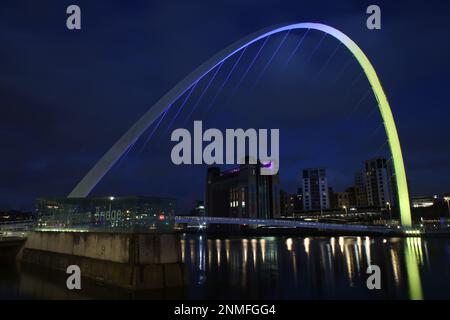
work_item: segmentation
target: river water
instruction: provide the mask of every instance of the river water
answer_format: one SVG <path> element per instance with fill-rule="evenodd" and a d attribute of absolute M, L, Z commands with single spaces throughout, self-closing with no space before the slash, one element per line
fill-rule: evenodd
<path fill-rule="evenodd" d="M 113 289 L 84 281 L 82 290 L 77 292 L 65 289 L 65 274 L 59 275 L 27 266 L 2 264 L 0 268 L 0 298 L 5 299 L 129 299 L 137 298 L 160 299 L 437 299 L 450 299 L 450 239 L 434 238 L 329 237 L 211 237 L 204 234 L 184 235 L 181 240 L 182 258 L 189 268 L 191 275 L 191 285 L 183 289 L 179 288 L 136 293 Z M 369 265 L 376 265 L 380 267 L 381 283 L 381 290 L 369 290 L 366 283 L 369 276 L 366 272 Z"/>

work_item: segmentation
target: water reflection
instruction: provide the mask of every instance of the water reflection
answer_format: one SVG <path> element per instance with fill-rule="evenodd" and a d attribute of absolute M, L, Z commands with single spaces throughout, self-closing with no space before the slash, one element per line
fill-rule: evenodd
<path fill-rule="evenodd" d="M 371 265 L 371 253 L 370 249 L 371 245 L 371 241 L 369 237 L 367 237 L 365 238 L 364 247 L 366 257 L 366 261 L 367 265 Z"/>
<path fill-rule="evenodd" d="M 332 251 L 333 258 L 335 257 L 336 245 L 336 241 L 335 237 L 331 237 L 330 239 L 330 243 Z"/>
<path fill-rule="evenodd" d="M 419 299 L 450 299 L 450 239 L 399 238 L 343 237 L 265 237 L 253 238 L 241 237 L 219 238 L 209 237 L 204 234 L 184 235 L 180 242 L 181 256 L 191 272 L 191 285 L 185 289 L 176 288 L 140 293 L 117 290 L 84 281 L 82 292 L 71 292 L 65 289 L 66 274 L 55 275 L 51 272 L 14 264 L 8 265 L 0 263 L 0 298 L 81 299 L 97 298 L 122 299 L 132 298 L 163 299 L 167 298 L 208 299 Z M 378 265 L 381 270 L 381 278 L 382 290 L 368 290 L 366 286 L 367 267 L 372 264 Z"/>
<path fill-rule="evenodd" d="M 419 267 L 422 263 L 422 253 L 421 238 L 407 238 L 405 244 L 405 256 L 409 289 L 409 295 L 410 299 L 415 300 L 419 300 L 423 299 L 423 294 L 422 289 L 421 278 L 420 274 Z"/>
<path fill-rule="evenodd" d="M 221 241 L 220 239 L 216 239 L 216 247 L 217 263 L 220 268 L 221 260 Z"/>
<path fill-rule="evenodd" d="M 397 251 L 396 251 L 391 247 L 389 250 L 390 254 L 391 264 L 393 272 L 394 281 L 397 287 L 398 285 L 399 287 L 401 279 L 400 270 L 400 266 L 399 259 Z"/>
<path fill-rule="evenodd" d="M 261 253 L 261 257 L 263 264 L 265 261 L 266 244 L 266 240 L 264 239 L 260 239 L 259 241 Z"/>
<path fill-rule="evenodd" d="M 205 235 L 186 235 L 185 244 L 195 242 L 199 251 L 195 256 L 209 256 L 200 259 L 185 261 L 191 268 L 192 277 L 198 285 L 190 288 L 190 296 L 194 298 L 227 298 L 231 299 L 252 298 L 299 299 L 303 298 L 384 299 L 388 298 L 409 299 L 421 299 L 426 297 L 424 286 L 430 285 L 429 297 L 450 297 L 450 272 L 444 270 L 450 260 L 449 240 L 445 239 L 395 238 L 347 237 L 270 237 L 250 238 L 242 237 L 209 239 L 205 242 Z M 366 286 L 367 275 L 366 270 L 372 264 L 380 265 L 382 281 L 382 290 L 368 290 Z M 440 255 L 430 255 L 427 250 L 430 246 L 436 251 L 443 251 Z M 429 273 L 430 269 L 443 270 L 438 281 L 437 274 Z M 185 246 L 185 257 L 193 256 L 191 249 Z M 200 262 L 207 259 L 209 263 L 208 270 Z M 423 278 L 424 272 L 429 274 L 425 282 Z M 437 283 L 440 290 L 433 291 Z M 225 251 L 222 256 L 222 243 Z"/>
<path fill-rule="evenodd" d="M 256 261 L 257 263 L 256 257 L 256 253 L 257 247 L 256 249 L 257 244 L 257 240 L 256 239 L 252 239 L 251 242 L 252 252 L 253 262 L 253 266 L 256 270 Z"/>
<path fill-rule="evenodd" d="M 204 236 L 199 236 L 197 241 L 198 253 L 197 255 L 198 259 L 196 259 L 198 268 L 197 284 L 201 284 L 205 282 L 206 278 L 206 262 L 205 257 L 206 255 L 205 238 Z"/>
<path fill-rule="evenodd" d="M 310 240 L 309 238 L 305 238 L 303 242 L 304 242 L 304 246 L 306 254 L 310 255 L 309 254 Z"/>
<path fill-rule="evenodd" d="M 288 238 L 286 241 L 286 246 L 288 251 L 292 251 L 292 248 L 293 242 L 292 238 Z"/>

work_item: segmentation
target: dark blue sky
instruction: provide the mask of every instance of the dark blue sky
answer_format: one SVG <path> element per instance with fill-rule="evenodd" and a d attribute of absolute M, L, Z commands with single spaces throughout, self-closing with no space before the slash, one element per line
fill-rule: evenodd
<path fill-rule="evenodd" d="M 382 30 L 370 31 L 365 26 L 367 1 L 146 1 L 10 1 L 0 3 L 0 208 L 30 209 L 38 196 L 66 196 L 81 178 L 122 134 L 152 105 L 186 75 L 214 54 L 243 36 L 270 25 L 292 22 L 320 22 L 336 27 L 351 37 L 365 51 L 378 73 L 392 107 L 400 135 L 412 195 L 450 192 L 449 116 L 450 26 L 450 6 L 447 1 L 377 1 L 382 11 Z M 343 190 L 352 184 L 354 172 L 363 168 L 363 161 L 378 155 L 389 156 L 385 143 L 386 138 L 373 96 L 367 94 L 369 85 L 356 62 L 345 48 L 339 46 L 336 40 L 326 37 L 317 48 L 323 34 L 311 31 L 286 69 L 285 62 L 304 32 L 296 30 L 290 34 L 256 86 L 255 81 L 284 35 L 272 36 L 231 102 L 228 98 L 261 43 L 248 49 L 213 106 L 213 111 L 207 112 L 209 103 L 233 64 L 233 58 L 225 64 L 191 119 L 185 119 L 206 80 L 200 83 L 173 126 L 192 128 L 192 119 L 203 119 L 205 127 L 232 128 L 280 128 L 281 142 L 280 174 L 284 188 L 293 192 L 300 183 L 300 172 L 303 167 L 327 166 L 330 183 L 336 190 Z M 141 140 L 124 160 L 110 172 L 94 191 L 94 195 L 113 194 L 117 195 L 138 194 L 168 195 L 180 198 L 181 208 L 188 208 L 195 199 L 202 197 L 206 166 L 174 166 L 170 161 L 171 144 L 166 130 L 171 114 L 146 147 Z M 80 5 L 82 12 L 82 31 L 68 31 L 65 26 L 66 7 L 70 4 Z"/>

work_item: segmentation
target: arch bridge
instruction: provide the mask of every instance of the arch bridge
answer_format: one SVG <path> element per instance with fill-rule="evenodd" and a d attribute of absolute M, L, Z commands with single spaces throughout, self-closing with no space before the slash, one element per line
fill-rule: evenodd
<path fill-rule="evenodd" d="M 411 215 L 409 195 L 406 175 L 400 143 L 393 115 L 388 101 L 376 72 L 370 61 L 358 45 L 346 35 L 340 31 L 328 25 L 317 23 L 296 23 L 269 27 L 256 32 L 239 40 L 218 53 L 197 68 L 168 92 L 155 104 L 126 132 L 122 136 L 82 179 L 67 197 L 86 197 L 95 186 L 114 165 L 141 136 L 157 118 L 169 109 L 174 102 L 195 85 L 212 70 L 235 54 L 260 40 L 281 32 L 298 29 L 319 30 L 337 39 L 351 52 L 363 70 L 370 84 L 382 117 L 392 156 L 402 225 L 406 227 L 411 227 Z"/>

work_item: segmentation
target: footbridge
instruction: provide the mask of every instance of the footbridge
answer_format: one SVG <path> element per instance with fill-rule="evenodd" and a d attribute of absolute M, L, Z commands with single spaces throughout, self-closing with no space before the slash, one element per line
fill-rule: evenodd
<path fill-rule="evenodd" d="M 339 231 L 383 234 L 393 233 L 393 230 L 384 226 L 363 225 L 345 224 L 326 223 L 318 222 L 288 220 L 276 219 L 260 219 L 244 218 L 222 217 L 210 217 L 188 216 L 175 216 L 175 222 L 201 226 L 205 226 L 211 224 L 240 225 L 253 225 L 265 227 L 295 228 L 310 229 L 318 229 L 326 231 Z"/>

